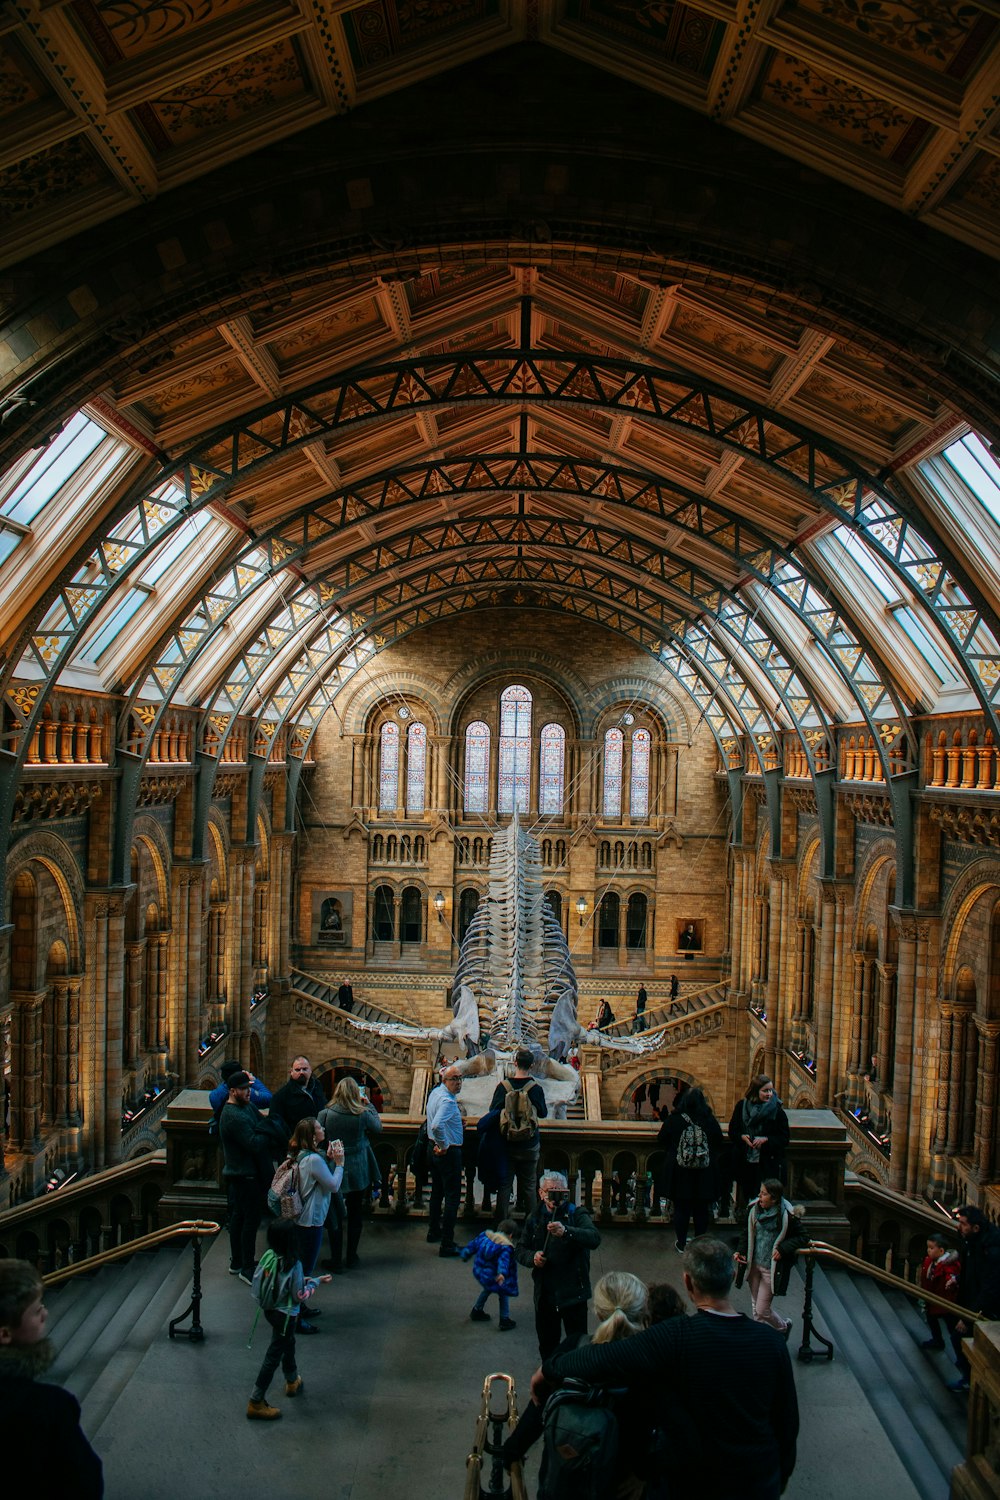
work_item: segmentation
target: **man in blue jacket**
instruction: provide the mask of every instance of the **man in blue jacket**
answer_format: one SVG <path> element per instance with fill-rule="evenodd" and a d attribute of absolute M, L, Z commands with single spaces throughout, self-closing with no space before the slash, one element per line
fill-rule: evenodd
<path fill-rule="evenodd" d="M 243 1069 L 239 1061 L 230 1059 L 222 1063 L 220 1070 L 221 1082 L 209 1093 L 209 1101 L 217 1125 L 223 1109 L 229 1098 L 229 1079 L 235 1073 Z M 250 1088 L 250 1102 L 256 1109 L 261 1110 L 269 1106 L 272 1098 L 271 1091 L 251 1073 L 247 1070 L 247 1075 L 251 1081 Z"/>

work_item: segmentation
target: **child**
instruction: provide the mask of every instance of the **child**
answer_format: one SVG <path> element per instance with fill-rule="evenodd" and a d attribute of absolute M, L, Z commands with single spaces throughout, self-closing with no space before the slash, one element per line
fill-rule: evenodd
<path fill-rule="evenodd" d="M 272 1330 L 272 1336 L 247 1406 L 247 1418 L 273 1420 L 281 1417 L 281 1410 L 266 1403 L 266 1391 L 280 1362 L 285 1377 L 285 1395 L 290 1398 L 298 1396 L 304 1387 L 296 1368 L 295 1335 L 301 1306 L 313 1293 L 318 1284 L 331 1282 L 332 1277 L 306 1278 L 298 1255 L 295 1222 L 289 1219 L 275 1219 L 269 1225 L 266 1239 L 275 1259 L 263 1256 L 254 1275 L 253 1292 Z"/>
<path fill-rule="evenodd" d="M 927 1238 L 927 1254 L 923 1261 L 920 1274 L 920 1284 L 929 1295 L 924 1309 L 931 1336 L 923 1342 L 921 1347 L 927 1350 L 939 1350 L 945 1347 L 942 1326 L 942 1321 L 949 1333 L 957 1320 L 948 1310 L 946 1303 L 954 1303 L 958 1296 L 960 1273 L 960 1259 L 957 1251 L 947 1248 L 942 1236 L 934 1232 Z"/>
<path fill-rule="evenodd" d="M 56 1355 L 51 1341 L 44 1336 L 48 1314 L 43 1302 L 43 1283 L 34 1267 L 21 1259 L 1 1259 L 0 1264 L 0 1446 L 11 1463 L 15 1454 L 32 1455 L 41 1463 L 46 1493 L 74 1496 L 74 1500 L 99 1500 L 103 1493 L 102 1464 L 80 1429 L 80 1407 L 76 1399 L 62 1388 L 35 1380 L 50 1367 Z"/>
<path fill-rule="evenodd" d="M 461 1258 L 466 1260 L 475 1255 L 473 1274 L 483 1288 L 470 1314 L 470 1319 L 477 1322 L 490 1321 L 490 1314 L 484 1310 L 487 1299 L 494 1292 L 498 1295 L 500 1312 L 499 1331 L 509 1331 L 517 1326 L 509 1317 L 509 1298 L 518 1296 L 517 1265 L 513 1251 L 513 1237 L 518 1231 L 514 1221 L 505 1218 L 496 1229 L 484 1231 L 462 1249 Z"/>

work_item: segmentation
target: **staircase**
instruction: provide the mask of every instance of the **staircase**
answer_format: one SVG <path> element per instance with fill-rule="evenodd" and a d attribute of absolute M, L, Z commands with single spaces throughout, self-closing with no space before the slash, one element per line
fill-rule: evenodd
<path fill-rule="evenodd" d="M 154 1341 L 165 1336 L 167 1325 L 177 1300 L 186 1295 L 192 1276 L 192 1251 L 187 1243 L 165 1245 L 46 1290 L 45 1299 L 49 1314 L 47 1333 L 52 1337 L 59 1354 L 46 1379 L 70 1389 L 82 1405 L 84 1430 L 92 1437 L 98 1431 Z"/>
<path fill-rule="evenodd" d="M 902 1293 L 883 1289 L 867 1278 L 830 1266 L 816 1269 L 814 1287 L 817 1328 L 835 1343 L 835 1359 L 846 1361 L 922 1500 L 943 1500 L 948 1495 L 951 1470 L 964 1459 L 968 1398 L 948 1391 L 945 1383 L 957 1373 L 947 1352 L 926 1353 L 919 1347 L 929 1332 L 914 1303 Z"/>

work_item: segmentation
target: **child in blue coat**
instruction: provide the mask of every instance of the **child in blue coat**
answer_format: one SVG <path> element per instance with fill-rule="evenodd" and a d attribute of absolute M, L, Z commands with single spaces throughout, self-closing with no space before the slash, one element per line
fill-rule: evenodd
<path fill-rule="evenodd" d="M 490 1321 L 490 1314 L 484 1310 L 486 1302 L 492 1293 L 498 1294 L 500 1314 L 499 1331 L 509 1331 L 517 1326 L 509 1317 L 509 1298 L 518 1296 L 517 1267 L 513 1247 L 513 1238 L 517 1232 L 517 1227 L 513 1220 L 502 1220 L 497 1229 L 482 1232 L 462 1249 L 461 1256 L 464 1261 L 474 1256 L 473 1272 L 482 1289 L 469 1317 L 474 1322 Z"/>

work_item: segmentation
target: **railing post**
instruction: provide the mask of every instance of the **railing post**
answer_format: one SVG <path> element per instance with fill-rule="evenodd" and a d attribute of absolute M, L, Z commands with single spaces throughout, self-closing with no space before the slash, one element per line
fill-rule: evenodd
<path fill-rule="evenodd" d="M 191 1302 L 186 1310 L 169 1324 L 168 1335 L 172 1340 L 175 1336 L 175 1329 L 190 1316 L 192 1321 L 189 1329 L 185 1330 L 190 1341 L 195 1342 L 203 1341 L 205 1336 L 200 1319 L 200 1309 L 202 1297 L 201 1282 L 201 1237 L 197 1233 L 193 1238 L 193 1270 Z"/>
<path fill-rule="evenodd" d="M 811 1255 L 806 1255 L 805 1260 L 805 1290 L 802 1319 L 802 1340 L 797 1352 L 797 1357 L 800 1362 L 809 1363 L 817 1356 L 832 1360 L 834 1353 L 833 1342 L 816 1331 L 813 1318 L 813 1284 L 815 1261 Z M 815 1351 L 810 1344 L 813 1336 L 826 1348 L 822 1351 Z"/>

